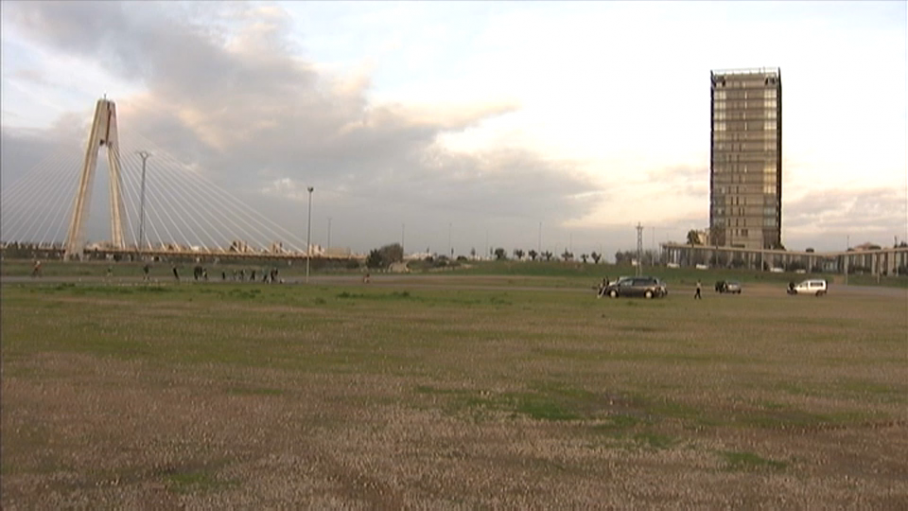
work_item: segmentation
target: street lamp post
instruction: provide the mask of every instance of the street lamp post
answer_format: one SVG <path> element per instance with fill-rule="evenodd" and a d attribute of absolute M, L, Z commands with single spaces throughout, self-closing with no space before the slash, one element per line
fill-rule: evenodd
<path fill-rule="evenodd" d="M 326 250 L 329 250 L 331 247 L 331 226 L 332 218 L 328 216 L 328 226 L 327 237 Z"/>
<path fill-rule="evenodd" d="M 849 262 L 849 255 L 848 251 L 850 247 L 850 235 L 846 235 L 846 252 L 844 256 L 844 285 L 848 286 Z"/>
<path fill-rule="evenodd" d="M 542 229 L 542 221 L 540 221 L 539 224 L 538 236 L 537 247 L 537 251 L 541 256 L 541 249 Z"/>
<path fill-rule="evenodd" d="M 311 250 L 311 219 L 312 197 L 312 192 L 314 191 L 314 187 L 309 186 L 307 190 L 309 194 L 308 203 L 307 234 L 307 238 L 306 279 L 306 283 L 309 283 L 310 270 Z"/>
<path fill-rule="evenodd" d="M 140 212 L 139 241 L 138 249 L 140 258 L 142 250 L 145 244 L 144 240 L 145 220 L 145 190 L 146 168 L 146 163 L 151 154 L 146 151 L 140 151 L 136 153 L 142 158 L 141 192 L 140 193 Z"/>

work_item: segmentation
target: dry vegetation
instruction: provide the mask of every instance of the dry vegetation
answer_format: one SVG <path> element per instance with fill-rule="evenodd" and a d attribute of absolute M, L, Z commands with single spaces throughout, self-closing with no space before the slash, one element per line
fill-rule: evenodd
<path fill-rule="evenodd" d="M 166 285 L 3 285 L 2 298 L 2 508 L 186 508 L 451 509 L 500 508 L 908 508 L 908 370 L 906 366 L 907 294 L 788 298 L 781 287 L 749 289 L 741 296 L 706 295 L 700 303 L 680 289 L 661 301 L 595 299 L 589 291 L 524 289 L 501 282 L 495 290 L 486 276 L 478 287 L 445 285 L 445 278 L 409 285 L 277 285 L 226 283 Z"/>

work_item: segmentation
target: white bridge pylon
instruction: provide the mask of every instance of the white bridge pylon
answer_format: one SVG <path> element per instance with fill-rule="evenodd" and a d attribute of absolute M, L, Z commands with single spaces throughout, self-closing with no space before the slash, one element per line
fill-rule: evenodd
<path fill-rule="evenodd" d="M 107 149 L 109 176 L 109 195 L 111 242 L 114 248 L 125 249 L 123 224 L 124 208 L 122 199 L 119 146 L 115 103 L 106 99 L 98 100 L 86 151 L 79 184 L 73 206 L 65 247 L 65 259 L 82 258 L 84 251 L 85 228 L 88 217 L 91 193 L 99 149 L 105 145 Z"/>

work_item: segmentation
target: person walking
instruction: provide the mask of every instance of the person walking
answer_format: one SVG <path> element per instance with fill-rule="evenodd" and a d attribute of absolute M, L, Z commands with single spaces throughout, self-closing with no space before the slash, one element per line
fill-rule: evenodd
<path fill-rule="evenodd" d="M 699 279 L 696 284 L 696 290 L 695 292 L 694 299 L 702 299 L 701 292 L 701 282 Z"/>
<path fill-rule="evenodd" d="M 179 281 L 180 279 L 177 267 L 174 262 L 174 264 L 172 264 L 172 272 L 176 281 Z"/>
<path fill-rule="evenodd" d="M 147 262 L 143 267 L 143 280 L 148 282 L 149 278 L 149 265 Z"/>

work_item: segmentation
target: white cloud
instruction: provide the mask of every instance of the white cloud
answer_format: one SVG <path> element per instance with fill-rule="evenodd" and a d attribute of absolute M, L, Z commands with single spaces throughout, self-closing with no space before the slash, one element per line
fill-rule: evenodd
<path fill-rule="evenodd" d="M 226 184 L 268 195 L 268 207 L 278 208 L 275 197 L 305 200 L 304 183 L 318 182 L 322 207 L 372 207 L 370 222 L 427 211 L 426 225 L 444 223 L 440 218 L 478 215 L 470 222 L 509 222 L 516 240 L 533 241 L 533 226 L 542 219 L 553 232 L 630 232 L 637 221 L 666 230 L 704 227 L 708 216 L 709 69 L 779 65 L 783 76 L 784 207 L 796 212 L 815 190 L 870 195 L 884 183 L 893 187 L 887 203 L 905 202 L 905 26 L 889 23 L 892 7 L 886 4 L 756 3 L 373 3 L 357 4 L 313 3 L 243 4 L 231 3 L 11 4 L 13 15 L 3 15 L 3 125 L 46 126 L 61 112 L 90 112 L 95 100 L 105 91 L 118 101 L 123 130 L 138 126 L 183 160 Z M 822 212 L 792 216 L 786 232 L 797 237 L 836 228 L 848 210 L 839 203 L 817 203 Z M 905 220 L 887 215 L 882 223 L 860 216 L 872 229 L 901 229 Z"/>

